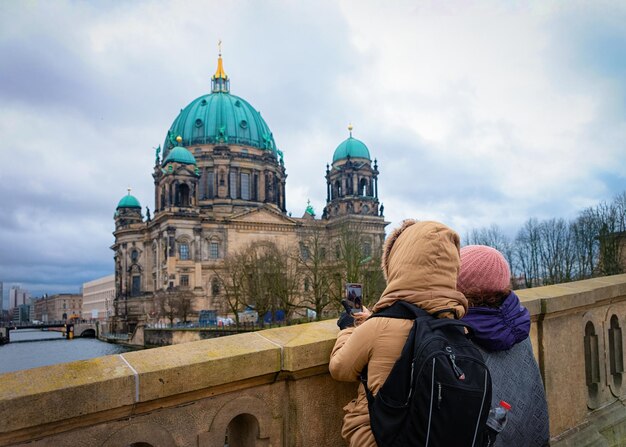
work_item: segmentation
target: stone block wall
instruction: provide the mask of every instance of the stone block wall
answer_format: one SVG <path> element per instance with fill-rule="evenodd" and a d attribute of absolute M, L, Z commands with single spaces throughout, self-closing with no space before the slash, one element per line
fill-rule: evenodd
<path fill-rule="evenodd" d="M 356 394 L 356 383 L 336 383 L 328 374 L 328 358 L 338 331 L 334 320 L 205 340 L 0 375 L 0 445 L 59 446 L 224 446 L 228 434 L 229 446 L 343 446 L 340 433 L 343 406 Z M 604 445 L 609 446 L 626 445 L 626 411 L 622 402 L 626 389 L 622 384 L 623 352 L 621 329 L 626 322 L 626 274 L 567 284 L 520 291 L 519 296 L 531 312 L 533 320 L 531 337 L 545 382 L 551 421 L 552 444 L 558 446 Z"/>

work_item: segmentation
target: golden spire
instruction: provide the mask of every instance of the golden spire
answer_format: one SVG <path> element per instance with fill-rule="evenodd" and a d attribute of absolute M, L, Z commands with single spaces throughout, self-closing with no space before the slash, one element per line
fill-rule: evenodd
<path fill-rule="evenodd" d="M 350 137 L 352 137 L 352 133 L 353 127 L 351 123 L 349 123 L 348 128 L 350 135 Z"/>
<path fill-rule="evenodd" d="M 131 186 L 127 187 L 128 194 L 130 197 L 131 191 L 131 187 L 129 187 Z"/>
<path fill-rule="evenodd" d="M 228 77 L 225 72 L 223 68 L 223 64 L 221 54 L 221 40 L 218 40 L 218 64 L 217 69 L 213 77 L 213 79 L 228 79 Z"/>

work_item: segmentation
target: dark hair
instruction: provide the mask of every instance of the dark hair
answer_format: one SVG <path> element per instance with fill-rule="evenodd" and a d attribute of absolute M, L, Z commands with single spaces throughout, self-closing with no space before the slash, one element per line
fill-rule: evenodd
<path fill-rule="evenodd" d="M 483 291 L 479 289 L 473 289 L 473 288 L 463 292 L 468 301 L 468 307 L 485 307 L 498 308 L 511 292 L 511 290 L 507 289 L 499 291 Z"/>

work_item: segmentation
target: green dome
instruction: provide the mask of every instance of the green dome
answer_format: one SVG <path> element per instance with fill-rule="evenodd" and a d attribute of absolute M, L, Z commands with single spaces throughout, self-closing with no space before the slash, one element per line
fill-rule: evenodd
<path fill-rule="evenodd" d="M 351 136 L 341 143 L 336 149 L 333 156 L 333 163 L 337 161 L 345 159 L 349 156 L 352 158 L 363 158 L 371 161 L 369 151 L 366 145 L 359 140 L 354 138 Z"/>
<path fill-rule="evenodd" d="M 164 155 L 177 145 L 175 140 L 178 136 L 182 137 L 181 145 L 187 147 L 202 144 L 216 144 L 220 142 L 256 147 L 276 153 L 277 149 L 270 129 L 259 113 L 245 100 L 229 93 L 220 91 L 202 96 L 194 100 L 180 112 L 170 128 L 164 144 Z"/>
<path fill-rule="evenodd" d="M 163 166 L 169 162 L 177 162 L 183 164 L 191 164 L 196 165 L 196 161 L 195 158 L 191 152 L 183 147 L 177 146 L 170 150 L 167 156 L 163 162 Z"/>
<path fill-rule="evenodd" d="M 123 197 L 119 202 L 117 206 L 117 209 L 122 208 L 137 208 L 141 209 L 141 206 L 138 200 L 133 196 L 129 194 Z"/>

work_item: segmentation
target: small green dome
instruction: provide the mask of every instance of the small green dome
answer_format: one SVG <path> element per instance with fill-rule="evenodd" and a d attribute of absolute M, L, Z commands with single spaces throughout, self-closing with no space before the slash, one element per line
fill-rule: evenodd
<path fill-rule="evenodd" d="M 196 161 L 194 156 L 190 151 L 183 147 L 177 146 L 170 150 L 168 154 L 163 163 L 163 166 L 169 162 L 177 162 L 183 164 L 189 164 L 196 165 Z"/>
<path fill-rule="evenodd" d="M 352 158 L 363 158 L 369 160 L 371 160 L 369 151 L 366 145 L 361 141 L 350 136 L 350 137 L 341 143 L 336 149 L 333 156 L 333 163 L 337 161 L 345 159 L 349 156 Z"/>
<path fill-rule="evenodd" d="M 122 208 L 136 208 L 141 209 L 141 206 L 138 200 L 133 196 L 129 194 L 123 197 L 119 202 L 117 206 L 117 209 Z"/>

